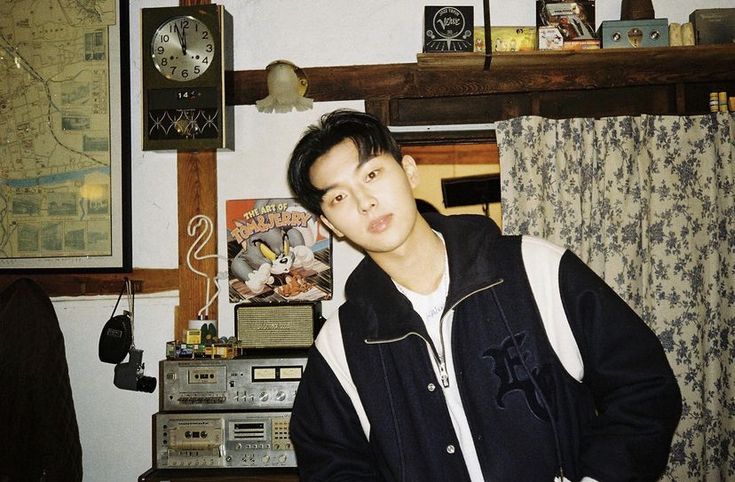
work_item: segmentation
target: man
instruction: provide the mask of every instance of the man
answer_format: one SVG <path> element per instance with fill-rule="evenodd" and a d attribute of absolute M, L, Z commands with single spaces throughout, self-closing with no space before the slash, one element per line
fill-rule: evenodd
<path fill-rule="evenodd" d="M 665 468 L 671 439 L 681 412 L 680 391 L 659 342 L 637 315 L 598 277 L 572 253 L 533 237 L 501 236 L 495 223 L 482 216 L 419 215 L 412 192 L 419 180 L 415 160 L 402 154 L 386 127 L 369 114 L 342 110 L 323 116 L 319 125 L 310 127 L 294 149 L 289 168 L 289 184 L 304 206 L 317 213 L 336 236 L 345 237 L 368 254 L 348 278 L 345 289 L 347 301 L 328 319 L 315 341 L 293 408 L 290 428 L 302 480 L 464 481 L 655 480 Z"/>

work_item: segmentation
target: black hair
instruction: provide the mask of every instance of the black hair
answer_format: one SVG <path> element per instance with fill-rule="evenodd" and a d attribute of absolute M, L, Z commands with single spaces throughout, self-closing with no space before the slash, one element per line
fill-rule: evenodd
<path fill-rule="evenodd" d="M 312 184 L 309 171 L 317 159 L 326 154 L 334 147 L 348 138 L 354 143 L 358 152 L 358 161 L 362 163 L 382 154 L 390 154 L 400 163 L 402 156 L 400 149 L 388 129 L 381 121 L 371 114 L 345 109 L 340 109 L 323 115 L 318 123 L 308 127 L 293 151 L 288 168 L 288 180 L 289 186 L 301 204 L 307 209 L 319 215 L 323 213 L 321 207 L 321 201 L 325 192 L 317 188 Z"/>

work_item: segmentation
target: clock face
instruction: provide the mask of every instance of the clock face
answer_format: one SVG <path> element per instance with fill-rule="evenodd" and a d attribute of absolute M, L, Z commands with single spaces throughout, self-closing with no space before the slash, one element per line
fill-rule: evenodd
<path fill-rule="evenodd" d="M 215 54 L 215 40 L 209 28 L 199 20 L 191 16 L 179 16 L 167 20 L 158 27 L 151 41 L 151 53 L 154 65 L 163 76 L 173 81 L 184 82 L 193 80 L 201 76 L 213 62 Z"/>

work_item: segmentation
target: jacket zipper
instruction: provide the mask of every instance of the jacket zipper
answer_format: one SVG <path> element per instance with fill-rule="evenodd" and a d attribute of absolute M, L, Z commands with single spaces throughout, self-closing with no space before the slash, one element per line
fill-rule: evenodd
<path fill-rule="evenodd" d="M 439 368 L 443 386 L 448 387 L 449 383 L 446 367 L 442 358 L 436 351 L 432 343 L 425 338 L 421 333 L 411 331 L 400 337 L 390 339 L 374 340 L 365 339 L 364 342 L 369 345 L 386 344 L 403 340 L 412 335 L 416 336 L 423 340 L 431 349 L 430 352 L 433 357 L 435 362 Z"/>
<path fill-rule="evenodd" d="M 385 344 L 400 341 L 411 335 L 419 336 L 428 346 L 432 348 L 430 351 L 433 356 L 438 368 L 442 385 L 445 389 L 450 386 L 449 377 L 444 356 L 446 352 L 443 328 L 443 325 L 446 315 L 453 310 L 462 302 L 469 297 L 484 290 L 490 289 L 503 283 L 504 279 L 501 278 L 497 281 L 468 293 L 462 297 L 451 306 L 440 319 L 439 325 L 440 343 L 441 353 L 438 353 L 431 342 L 427 340 L 422 334 L 415 332 L 409 332 L 402 336 L 397 338 L 380 340 L 363 340 L 367 344 Z"/>

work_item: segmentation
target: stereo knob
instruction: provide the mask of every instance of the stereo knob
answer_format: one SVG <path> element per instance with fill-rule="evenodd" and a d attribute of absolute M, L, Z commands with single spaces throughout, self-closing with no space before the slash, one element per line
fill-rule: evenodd
<path fill-rule="evenodd" d="M 284 401 L 286 398 L 286 394 L 282 391 L 279 390 L 276 394 L 275 397 L 276 400 L 280 402 L 280 401 Z"/>
<path fill-rule="evenodd" d="M 269 397 L 268 393 L 264 392 L 261 392 L 259 398 L 260 401 L 263 402 L 267 401 L 269 398 Z"/>
<path fill-rule="evenodd" d="M 283 454 L 279 456 L 279 462 L 282 463 L 286 463 L 287 459 L 287 456 L 284 454 Z"/>
<path fill-rule="evenodd" d="M 265 465 L 266 464 L 270 461 L 270 455 L 267 455 L 267 454 L 262 457 L 262 461 Z"/>

